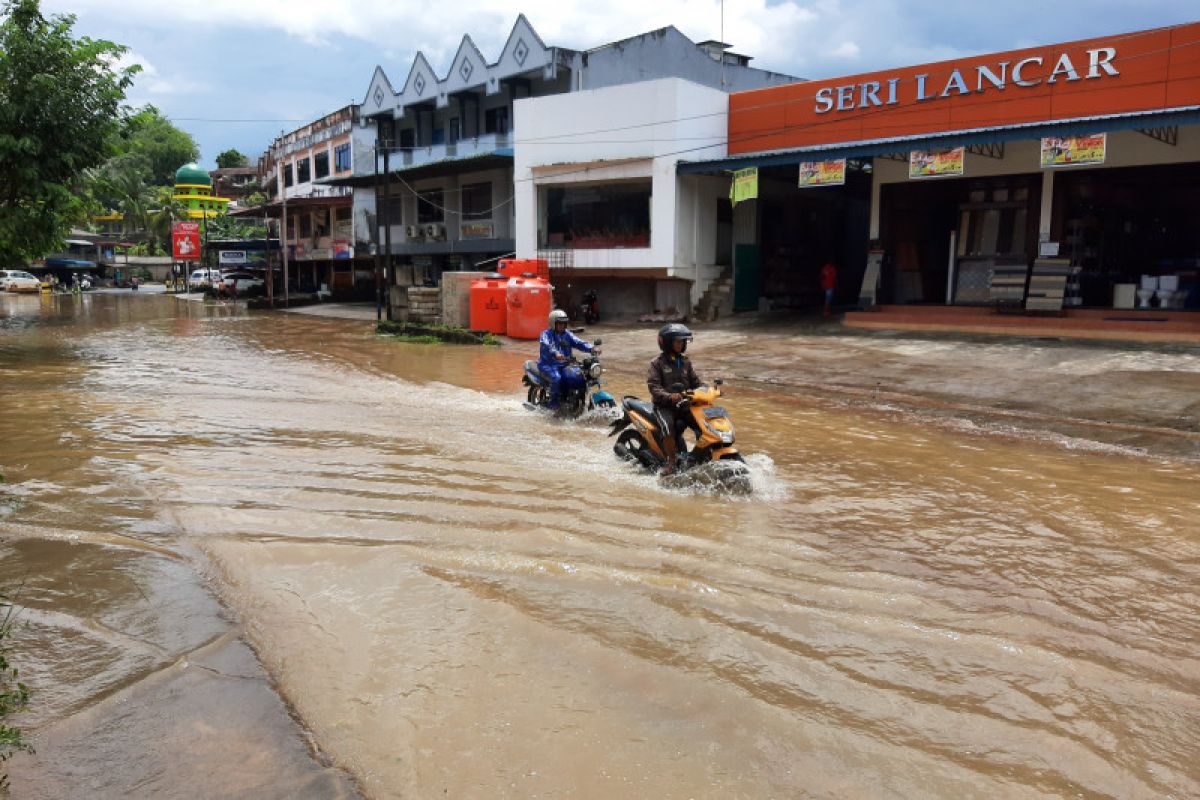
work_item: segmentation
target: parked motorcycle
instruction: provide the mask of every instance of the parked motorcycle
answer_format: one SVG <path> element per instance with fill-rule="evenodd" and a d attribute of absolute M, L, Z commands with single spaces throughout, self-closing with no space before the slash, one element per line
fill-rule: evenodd
<path fill-rule="evenodd" d="M 677 442 L 677 461 L 672 472 L 662 478 L 670 485 L 707 487 L 734 494 L 749 494 L 752 490 L 750 474 L 742 456 L 734 445 L 734 428 L 726 410 L 714 404 L 722 394 L 722 380 L 716 380 L 713 387 L 702 386 L 693 391 L 681 392 L 683 398 L 678 405 L 680 419 L 686 421 L 696 434 L 695 446 L 689 451 L 680 436 Z M 623 460 L 638 464 L 649 473 L 658 474 L 668 463 L 664 444 L 665 423 L 652 404 L 633 396 L 624 396 L 622 403 L 623 415 L 612 423 L 609 436 L 619 435 L 613 449 L 615 454 Z"/>
<path fill-rule="evenodd" d="M 561 396 L 557 414 L 569 418 L 580 417 L 584 412 L 598 409 L 615 408 L 616 404 L 612 395 L 602 388 L 604 382 L 601 378 L 603 371 L 599 355 L 594 352 L 586 354 L 582 360 L 573 357 L 562 367 Z M 527 399 L 524 405 L 531 410 L 547 408 L 550 398 L 550 380 L 541 373 L 537 360 L 529 360 L 524 363 L 522 383 L 527 389 Z M 598 347 L 603 341 L 598 338 L 593 344 Z"/>
<path fill-rule="evenodd" d="M 589 290 L 583 295 L 582 312 L 582 316 L 586 324 L 597 324 L 600 318 L 597 291 L 593 290 Z"/>

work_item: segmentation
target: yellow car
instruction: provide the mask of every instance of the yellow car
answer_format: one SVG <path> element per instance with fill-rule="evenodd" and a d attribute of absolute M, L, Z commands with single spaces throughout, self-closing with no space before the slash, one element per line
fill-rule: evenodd
<path fill-rule="evenodd" d="M 30 292 L 37 293 L 40 289 L 40 280 L 28 272 L 20 270 L 0 270 L 0 288 L 10 292 Z"/>

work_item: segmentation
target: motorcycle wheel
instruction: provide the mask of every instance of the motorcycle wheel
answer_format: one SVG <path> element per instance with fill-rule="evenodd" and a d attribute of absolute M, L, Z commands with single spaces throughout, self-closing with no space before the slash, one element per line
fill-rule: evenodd
<path fill-rule="evenodd" d="M 535 385 L 531 385 L 528 390 L 527 397 L 527 401 L 533 405 L 544 405 L 545 400 L 543 396 L 545 391 L 542 387 Z"/>
<path fill-rule="evenodd" d="M 648 449 L 646 441 L 638 431 L 631 429 L 627 429 L 621 433 L 613 447 L 614 453 L 624 461 L 641 463 L 648 468 L 651 466 L 646 462 L 654 457 Z"/>

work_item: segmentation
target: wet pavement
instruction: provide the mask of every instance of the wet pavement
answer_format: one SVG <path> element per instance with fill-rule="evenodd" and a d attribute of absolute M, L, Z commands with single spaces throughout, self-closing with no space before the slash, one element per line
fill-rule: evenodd
<path fill-rule="evenodd" d="M 12 650 L 35 692 L 23 722 L 39 752 L 11 760 L 15 796 L 410 797 L 727 797 L 1198 796 L 1194 743 L 1200 724 L 1200 547 L 1196 407 L 1200 358 L 1192 351 L 846 335 L 818 325 L 722 324 L 701 328 L 693 349 L 701 373 L 730 380 L 726 403 L 755 474 L 755 496 L 733 499 L 674 492 L 616 464 L 601 419 L 562 424 L 522 410 L 518 374 L 533 345 L 480 348 L 402 344 L 372 335 L 369 323 L 117 295 L 76 299 L 0 298 L 0 584 L 17 586 L 25 622 Z M 641 366 L 652 354 L 652 330 L 600 326 L 614 393 L 643 393 Z"/>

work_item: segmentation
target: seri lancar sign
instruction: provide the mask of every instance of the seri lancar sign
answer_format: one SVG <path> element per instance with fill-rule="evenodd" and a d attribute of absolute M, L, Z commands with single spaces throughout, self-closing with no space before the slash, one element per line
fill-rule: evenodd
<path fill-rule="evenodd" d="M 933 78 L 930 73 L 919 73 L 908 78 L 890 77 L 821 88 L 816 92 L 814 113 L 821 114 L 929 101 L 992 91 L 1004 91 L 1007 87 L 1028 88 L 1064 81 L 1068 82 L 1120 76 L 1114 62 L 1118 54 L 1116 47 L 1102 47 L 1086 50 L 1086 63 L 1078 65 L 1068 52 L 1059 53 L 1050 67 L 1046 58 L 1040 55 L 1028 56 L 1016 61 L 1002 60 L 965 69 L 954 68 L 941 80 Z"/>

